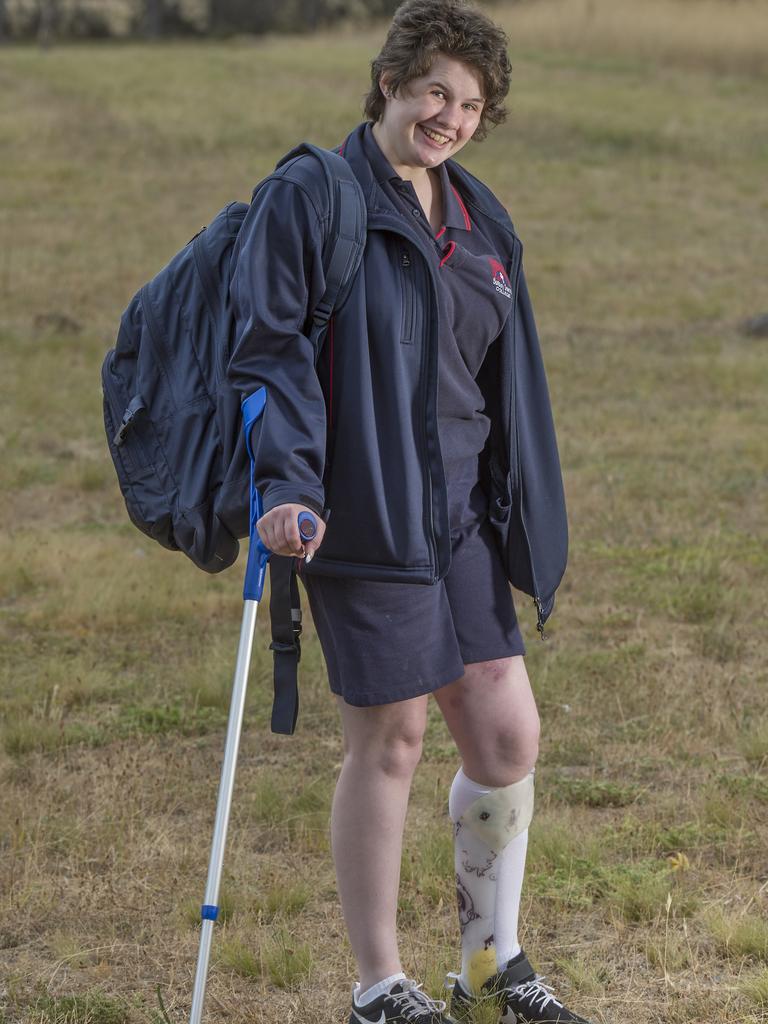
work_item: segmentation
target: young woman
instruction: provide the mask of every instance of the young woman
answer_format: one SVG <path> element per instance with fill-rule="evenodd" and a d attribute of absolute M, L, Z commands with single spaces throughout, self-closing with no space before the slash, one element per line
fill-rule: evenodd
<path fill-rule="evenodd" d="M 353 990 L 352 1024 L 450 1021 L 444 1001 L 430 999 L 402 969 L 395 932 L 401 847 L 411 780 L 420 755 L 430 693 L 444 716 L 462 759 L 448 798 L 455 841 L 462 965 L 453 990 L 451 1013 L 465 1017 L 479 1000 L 497 998 L 503 1022 L 582 1022 L 542 982 L 520 948 L 517 929 L 539 728 L 509 581 L 534 596 L 542 627 L 566 563 L 567 531 L 558 456 L 537 337 L 520 263 L 522 249 L 505 210 L 484 185 L 452 160 L 463 147 L 503 120 L 510 72 L 504 32 L 463 0 L 407 0 L 397 11 L 382 51 L 373 63 L 365 120 L 340 147 L 365 193 L 368 232 L 363 264 L 347 301 L 336 311 L 320 353 L 314 350 L 306 319 L 324 290 L 322 251 L 328 224 L 299 177 L 285 177 L 260 189 L 241 234 L 231 286 L 238 327 L 229 375 L 247 393 L 266 385 L 267 405 L 256 442 L 257 483 L 266 509 L 257 529 L 266 545 L 278 554 L 298 556 L 343 726 L 344 760 L 332 804 L 332 845 L 342 907 L 360 976 Z M 296 516 L 305 509 L 323 516 L 315 540 L 302 544 Z"/>

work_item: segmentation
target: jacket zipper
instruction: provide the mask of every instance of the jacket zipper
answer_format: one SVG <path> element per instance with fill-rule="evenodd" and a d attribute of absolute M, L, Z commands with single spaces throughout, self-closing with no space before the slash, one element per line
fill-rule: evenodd
<path fill-rule="evenodd" d="M 423 471 L 426 495 L 428 504 L 427 529 L 426 536 L 434 569 L 433 582 L 437 582 L 440 577 L 440 567 L 434 528 L 434 497 L 432 477 L 430 470 L 427 440 L 427 427 L 428 387 L 430 348 L 429 343 L 424 343 L 422 350 L 421 371 L 424 415 L 421 419 L 421 434 L 423 461 Z M 428 313 L 425 306 L 424 317 L 424 338 L 429 339 L 431 325 Z"/>
<path fill-rule="evenodd" d="M 401 337 L 401 343 L 410 344 L 414 343 L 415 323 L 415 306 L 413 296 L 413 279 L 412 262 L 408 250 L 404 247 L 401 251 L 400 265 L 401 269 L 401 278 L 403 293 L 403 311 Z"/>

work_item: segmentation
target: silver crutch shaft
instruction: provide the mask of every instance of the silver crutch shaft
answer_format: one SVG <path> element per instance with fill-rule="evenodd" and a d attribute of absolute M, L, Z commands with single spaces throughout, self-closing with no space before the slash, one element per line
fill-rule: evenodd
<path fill-rule="evenodd" d="M 236 766 L 244 712 L 244 708 L 253 639 L 259 602 L 255 600 L 245 600 L 227 731 L 208 875 L 202 912 L 201 932 L 190 1019 L 190 1024 L 201 1023 L 214 923 L 218 915 L 218 901 L 228 823 L 232 800 Z"/>

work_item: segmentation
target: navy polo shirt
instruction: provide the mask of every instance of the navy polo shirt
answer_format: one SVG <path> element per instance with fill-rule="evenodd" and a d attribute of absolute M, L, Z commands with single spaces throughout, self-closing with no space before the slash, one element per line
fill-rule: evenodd
<path fill-rule="evenodd" d="M 420 225 L 428 239 L 437 272 L 439 313 L 438 348 L 438 428 L 448 491 L 449 516 L 453 527 L 479 513 L 482 503 L 474 495 L 470 506 L 470 494 L 478 480 L 478 457 L 484 446 L 490 429 L 490 421 L 484 413 L 484 399 L 476 378 L 489 347 L 499 335 L 512 307 L 512 290 L 503 265 L 492 245 L 477 226 L 450 180 L 444 162 L 436 168 L 442 187 L 443 208 L 441 228 L 434 233 L 411 182 L 403 179 L 396 173 L 378 145 L 369 123 L 363 135 L 364 151 L 379 185 L 403 216 Z"/>

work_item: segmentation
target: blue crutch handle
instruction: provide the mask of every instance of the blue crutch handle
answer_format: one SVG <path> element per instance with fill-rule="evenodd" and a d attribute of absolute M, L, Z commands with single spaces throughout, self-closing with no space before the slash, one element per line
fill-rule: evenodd
<path fill-rule="evenodd" d="M 303 541 L 313 540 L 317 532 L 317 519 L 312 513 L 304 511 L 298 514 L 298 526 L 300 535 Z"/>
<path fill-rule="evenodd" d="M 252 429 L 264 411 L 267 395 L 266 388 L 262 387 L 243 401 L 242 408 L 246 446 L 250 462 L 250 496 L 249 547 L 243 594 L 244 600 L 261 601 L 265 582 L 267 566 L 271 552 L 260 539 L 256 526 L 263 513 L 263 509 L 261 497 L 254 483 L 254 454 L 252 444 Z M 308 512 L 300 512 L 298 518 L 299 533 L 303 541 L 308 541 L 314 538 L 317 532 L 317 521 L 314 515 Z"/>

